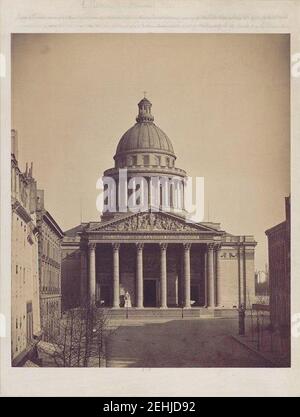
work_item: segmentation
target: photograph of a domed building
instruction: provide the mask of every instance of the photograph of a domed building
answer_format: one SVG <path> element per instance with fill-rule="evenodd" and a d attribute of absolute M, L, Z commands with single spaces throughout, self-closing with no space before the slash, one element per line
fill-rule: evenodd
<path fill-rule="evenodd" d="M 155 123 L 151 111 L 152 103 L 145 97 L 138 104 L 138 114 L 135 125 L 125 132 L 118 144 L 114 157 L 115 167 L 105 171 L 104 176 L 113 178 L 116 182 L 117 200 L 114 206 L 115 212 L 105 211 L 97 222 L 86 222 L 66 232 L 62 244 L 62 271 L 70 281 L 69 285 L 74 287 L 74 272 L 79 271 L 78 283 L 80 302 L 85 304 L 87 300 L 93 303 L 116 309 L 126 306 L 127 298 L 133 311 L 129 314 L 142 314 L 135 309 L 152 308 L 166 309 L 182 307 L 195 310 L 192 315 L 197 316 L 208 311 L 213 314 L 214 309 L 236 309 L 242 304 L 254 302 L 254 254 L 256 243 L 253 236 L 235 236 L 222 230 L 220 224 L 207 222 L 195 223 L 188 222 L 185 217 L 184 199 L 186 171 L 176 166 L 176 156 L 170 139 Z M 126 207 L 131 189 L 127 186 L 126 194 L 118 192 L 120 169 L 127 169 L 127 180 L 141 178 L 146 179 L 148 207 L 134 214 L 129 208 L 124 212 L 118 211 L 121 206 Z M 168 188 L 169 208 L 163 208 L 163 178 L 172 179 L 173 185 Z M 155 178 L 161 179 L 156 206 L 152 205 L 151 196 Z M 162 310 L 160 314 L 163 318 L 165 314 Z M 72 263 L 71 257 L 76 254 Z M 174 215 L 175 203 L 177 211 Z M 68 304 L 67 293 L 65 299 Z"/>
<path fill-rule="evenodd" d="M 289 37 L 285 35 L 145 34 L 26 34 L 13 35 L 12 48 L 13 118 L 12 129 L 12 365 L 19 366 L 76 367 L 262 367 L 289 366 L 289 239 Z M 281 223 L 280 239 L 277 231 L 275 246 L 283 248 L 273 264 L 271 239 L 274 225 Z M 279 297 L 272 282 L 285 282 Z M 258 277 L 265 280 L 263 294 L 258 292 Z"/>

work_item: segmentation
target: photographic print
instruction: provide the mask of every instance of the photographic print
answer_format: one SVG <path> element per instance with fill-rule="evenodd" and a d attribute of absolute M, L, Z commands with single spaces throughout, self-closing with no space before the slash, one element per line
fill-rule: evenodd
<path fill-rule="evenodd" d="M 17 33 L 11 36 L 12 129 L 11 134 L 11 362 L 13 367 L 158 368 L 266 368 L 290 367 L 290 38 L 287 34 L 119 33 L 72 34 Z"/>

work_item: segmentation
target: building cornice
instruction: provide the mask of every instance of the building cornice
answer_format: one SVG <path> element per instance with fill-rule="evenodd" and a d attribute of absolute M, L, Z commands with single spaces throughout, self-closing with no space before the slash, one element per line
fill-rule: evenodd
<path fill-rule="evenodd" d="M 62 239 L 64 237 L 64 233 L 61 229 L 57 223 L 51 215 L 47 210 L 39 210 L 38 209 L 37 214 L 40 214 L 40 219 L 42 216 L 42 218 L 48 225 L 56 234 L 58 237 Z"/>
<path fill-rule="evenodd" d="M 138 174 L 142 176 L 151 177 L 151 176 L 155 177 L 161 175 L 167 175 L 178 176 L 182 178 L 186 178 L 186 171 L 179 168 L 160 167 L 150 166 L 132 166 L 130 167 L 125 167 L 127 170 L 127 175 L 129 176 L 133 174 L 135 175 Z M 115 178 L 119 178 L 119 168 L 111 168 L 104 171 L 104 176 L 109 176 Z"/>
<path fill-rule="evenodd" d="M 28 223 L 33 220 L 31 216 L 18 200 L 14 200 L 13 202 L 12 200 L 12 210 L 16 212 L 25 222 L 26 223 Z"/>

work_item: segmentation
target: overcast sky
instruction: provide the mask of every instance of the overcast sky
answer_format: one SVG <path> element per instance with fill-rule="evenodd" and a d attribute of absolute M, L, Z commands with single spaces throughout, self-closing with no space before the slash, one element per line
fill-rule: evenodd
<path fill-rule="evenodd" d="M 83 221 L 98 220 L 99 214 L 96 210 L 96 181 L 104 170 L 113 166 L 113 157 L 119 140 L 124 132 L 135 123 L 138 102 L 146 92 L 153 105 L 152 110 L 156 123 L 171 138 L 177 158 L 176 166 L 186 170 L 190 176 L 203 176 L 205 180 L 205 192 L 206 220 L 220 222 L 223 229 L 234 234 L 253 234 L 258 242 L 256 253 L 256 267 L 261 270 L 267 260 L 267 243 L 264 230 L 284 220 L 284 197 L 289 194 L 289 35 L 133 34 L 53 34 L 13 35 L 12 48 L 13 127 L 18 131 L 20 167 L 24 170 L 26 161 L 34 163 L 34 175 L 38 182 L 38 187 L 45 189 L 46 206 L 64 231 L 80 223 L 80 203 L 81 199 Z"/>

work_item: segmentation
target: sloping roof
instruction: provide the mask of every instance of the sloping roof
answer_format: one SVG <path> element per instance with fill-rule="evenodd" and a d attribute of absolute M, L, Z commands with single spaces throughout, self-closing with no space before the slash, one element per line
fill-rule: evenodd
<path fill-rule="evenodd" d="M 85 230 L 89 223 L 82 223 L 64 232 L 65 236 L 68 237 L 75 237 L 78 233 L 83 231 L 84 230 Z"/>

